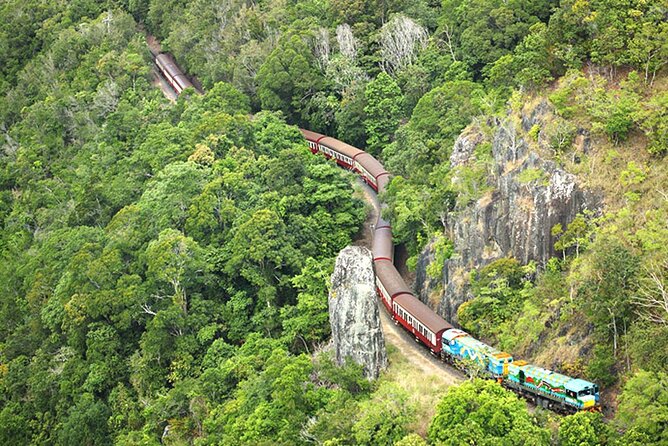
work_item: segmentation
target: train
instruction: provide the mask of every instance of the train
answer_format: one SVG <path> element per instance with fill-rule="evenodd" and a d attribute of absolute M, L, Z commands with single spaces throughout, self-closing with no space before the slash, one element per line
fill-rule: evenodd
<path fill-rule="evenodd" d="M 407 285 L 394 265 L 394 247 L 391 224 L 384 218 L 381 210 L 373 229 L 372 253 L 376 290 L 380 301 L 396 324 L 400 325 L 411 334 L 433 354 L 442 360 L 469 373 L 497 380 L 500 384 L 533 401 L 539 406 L 559 412 L 570 413 L 585 410 L 589 411 L 600 410 L 599 387 L 591 382 L 571 377 L 514 359 L 511 355 L 486 344 L 452 325 L 418 299 Z M 390 175 L 379 161 L 365 151 L 331 137 L 305 129 L 300 129 L 312 154 L 321 154 L 343 168 L 356 173 L 378 194 L 384 192 L 390 181 Z M 192 85 L 171 56 L 163 53 L 156 56 L 156 65 L 166 79 L 178 94 Z"/>
<path fill-rule="evenodd" d="M 194 87 L 192 83 L 179 67 L 173 57 L 167 53 L 159 53 L 155 58 L 155 62 L 156 66 L 167 82 L 179 96 L 186 88 Z"/>
<path fill-rule="evenodd" d="M 410 333 L 433 354 L 448 363 L 470 373 L 496 380 L 504 386 L 533 401 L 538 405 L 558 412 L 571 413 L 583 410 L 600 410 L 599 389 L 597 385 L 588 381 L 571 377 L 514 359 L 511 355 L 486 344 L 464 331 L 454 327 L 416 297 L 407 285 L 394 265 L 394 248 L 390 222 L 384 219 L 381 212 L 375 224 L 371 251 L 376 279 L 376 290 L 381 302 L 394 321 Z M 380 195 L 389 183 L 390 175 L 376 159 L 364 151 L 333 138 L 308 130 L 300 129 L 312 153 L 319 153 L 336 162 L 339 166 L 359 174 L 364 181 Z"/>

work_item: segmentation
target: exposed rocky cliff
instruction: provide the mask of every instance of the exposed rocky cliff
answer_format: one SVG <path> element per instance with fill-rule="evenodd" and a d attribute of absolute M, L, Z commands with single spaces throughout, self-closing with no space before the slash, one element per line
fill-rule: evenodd
<path fill-rule="evenodd" d="M 336 360 L 340 365 L 348 358 L 363 366 L 366 377 L 370 379 L 377 378 L 381 370 L 387 366 L 387 359 L 384 336 L 382 331 L 374 278 L 371 253 L 366 247 L 350 246 L 342 250 L 337 257 L 331 281 L 332 286 L 329 295 L 329 314 Z"/>
<path fill-rule="evenodd" d="M 551 233 L 553 226 L 560 222 L 564 228 L 579 213 L 586 209 L 598 209 L 600 200 L 597 195 L 581 188 L 577 177 L 563 170 L 553 161 L 544 159 L 537 153 L 541 143 L 541 134 L 537 133 L 537 141 L 529 140 L 527 134 L 532 128 L 539 129 L 550 116 L 550 106 L 542 101 L 538 106 L 520 116 L 519 120 L 511 117 L 493 123 L 492 148 L 492 164 L 487 182 L 489 189 L 481 197 L 449 215 L 446 222 L 448 235 L 454 243 L 455 255 L 444 264 L 442 280 L 433 280 L 426 275 L 426 268 L 434 257 L 430 245 L 423 251 L 418 262 L 415 287 L 421 299 L 429 304 L 448 320 L 456 322 L 456 309 L 469 298 L 468 281 L 470 271 L 501 257 L 512 256 L 524 264 L 534 260 L 540 269 L 554 253 L 554 238 Z M 450 161 L 453 169 L 473 162 L 475 152 L 479 145 L 491 141 L 475 125 L 462 132 L 455 144 Z M 578 134 L 580 140 L 587 135 Z"/>

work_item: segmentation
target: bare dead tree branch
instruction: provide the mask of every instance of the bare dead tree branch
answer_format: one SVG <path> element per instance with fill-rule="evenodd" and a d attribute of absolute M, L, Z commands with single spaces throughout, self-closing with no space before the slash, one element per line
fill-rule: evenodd
<path fill-rule="evenodd" d="M 150 315 L 155 316 L 157 313 L 152 310 L 150 306 L 146 303 L 142 303 L 141 307 L 144 312 L 145 313 Z"/>
<path fill-rule="evenodd" d="M 640 317 L 652 323 L 664 325 L 668 325 L 668 260 L 658 264 L 654 264 L 649 267 L 647 271 L 648 275 L 647 280 L 640 287 L 636 296 L 633 296 L 634 303 L 639 307 L 637 311 Z"/>
<path fill-rule="evenodd" d="M 445 43 L 447 47 L 453 61 L 454 62 L 458 61 L 454 52 L 454 46 L 452 42 L 452 31 L 449 26 L 446 24 L 444 26 L 444 31 L 446 39 Z"/>
<path fill-rule="evenodd" d="M 336 37 L 340 52 L 342 55 L 351 61 L 354 61 L 357 57 L 358 47 L 358 43 L 357 39 L 353 35 L 351 27 L 346 23 L 345 23 L 338 26 L 336 30 Z"/>
<path fill-rule="evenodd" d="M 428 33 L 426 29 L 408 17 L 401 15 L 397 15 L 381 28 L 381 51 L 383 59 L 383 68 L 389 72 L 394 72 L 401 68 L 411 64 L 417 56 L 418 51 L 426 45 L 428 38 Z"/>
<path fill-rule="evenodd" d="M 316 33 L 313 39 L 313 50 L 318 66 L 321 71 L 325 71 L 329 63 L 331 51 L 330 47 L 329 38 L 329 31 L 325 28 L 320 28 Z"/>

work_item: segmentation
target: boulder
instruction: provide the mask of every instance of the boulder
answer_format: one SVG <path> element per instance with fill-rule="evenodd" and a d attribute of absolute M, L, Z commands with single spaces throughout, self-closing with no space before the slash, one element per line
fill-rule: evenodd
<path fill-rule="evenodd" d="M 331 279 L 331 288 L 328 300 L 331 329 L 336 361 L 341 366 L 348 358 L 363 366 L 365 375 L 368 379 L 376 379 L 381 371 L 387 366 L 387 358 L 384 335 L 382 331 L 373 269 L 371 252 L 366 248 L 357 246 L 348 246 L 339 253 Z"/>

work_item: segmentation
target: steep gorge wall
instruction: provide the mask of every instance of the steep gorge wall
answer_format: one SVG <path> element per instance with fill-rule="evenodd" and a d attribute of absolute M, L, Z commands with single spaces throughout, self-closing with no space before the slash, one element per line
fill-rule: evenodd
<path fill-rule="evenodd" d="M 540 269 L 554 254 L 554 238 L 551 233 L 551 228 L 559 222 L 564 227 L 585 209 L 598 210 L 601 201 L 599 195 L 582 188 L 577 177 L 563 170 L 554 161 L 543 159 L 528 141 L 526 133 L 536 125 L 541 127 L 551 115 L 549 103 L 542 102 L 528 112 L 523 113 L 519 120 L 510 118 L 493 123 L 492 148 L 492 165 L 487 183 L 490 188 L 481 198 L 450 214 L 446 222 L 446 234 L 454 242 L 455 254 L 443 265 L 443 278 L 435 280 L 426 275 L 426 269 L 435 257 L 430 245 L 420 254 L 414 287 L 419 297 L 449 321 L 457 322 L 456 311 L 461 304 L 472 297 L 469 292 L 469 277 L 471 271 L 502 257 L 511 256 L 524 264 L 534 260 Z M 489 140 L 477 126 L 471 126 L 461 134 L 455 143 L 450 161 L 452 168 L 473 163 L 475 148 Z M 585 133 L 579 132 L 582 143 L 580 149 L 586 151 L 588 144 Z"/>

